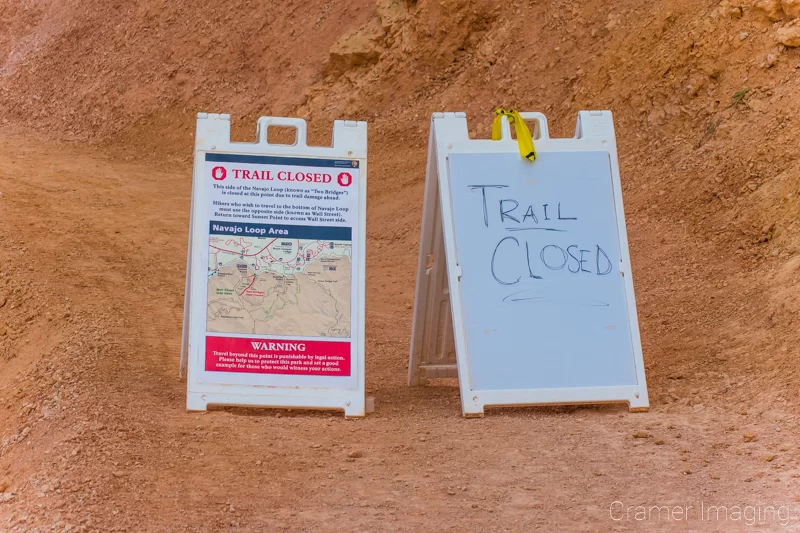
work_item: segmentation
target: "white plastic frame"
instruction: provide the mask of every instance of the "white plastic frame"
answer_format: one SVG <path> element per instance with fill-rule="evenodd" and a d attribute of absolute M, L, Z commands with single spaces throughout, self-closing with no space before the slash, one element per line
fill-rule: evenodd
<path fill-rule="evenodd" d="M 305 120 L 297 118 L 262 117 L 258 120 L 256 143 L 232 142 L 230 138 L 230 114 L 199 113 L 197 120 L 190 229 L 187 259 L 187 272 L 180 374 L 187 376 L 187 411 L 206 411 L 209 405 L 298 408 L 343 410 L 347 418 L 365 416 L 365 341 L 364 332 L 365 302 L 367 154 L 367 123 L 338 120 L 334 122 L 332 147 L 307 145 L 307 126 Z M 206 152 L 257 155 L 336 159 L 354 159 L 359 161 L 359 237 L 358 278 L 352 281 L 357 284 L 358 323 L 353 324 L 357 381 L 355 389 L 281 386 L 218 385 L 198 382 L 196 368 L 202 368 L 204 360 L 203 341 L 195 343 L 192 339 L 205 339 L 205 320 L 191 320 L 192 270 L 206 268 L 201 263 L 200 247 L 194 250 L 192 244 L 200 241 L 201 228 L 195 224 L 196 212 L 195 192 L 200 190 Z M 267 130 L 270 125 L 296 128 L 296 138 L 293 144 L 270 144 L 267 140 Z M 208 290 L 204 285 L 195 290 Z"/>
<path fill-rule="evenodd" d="M 623 274 L 637 381 L 635 386 L 588 387 L 518 390 L 482 390 L 477 392 L 472 389 L 459 282 L 461 274 L 456 251 L 448 165 L 448 158 L 450 153 L 518 153 L 517 141 L 512 138 L 509 122 L 502 118 L 502 140 L 470 139 L 465 113 L 435 113 L 432 117 L 419 255 L 409 368 L 409 385 L 419 385 L 423 378 L 454 375 L 453 364 L 435 364 L 445 357 L 450 346 L 454 345 L 462 404 L 462 414 L 467 417 L 482 417 L 486 406 L 501 406 L 627 402 L 631 411 L 647 411 L 649 403 L 635 300 L 612 115 L 609 111 L 580 111 L 578 117 L 575 136 L 571 138 L 550 138 L 546 117 L 541 112 L 520 113 L 525 120 L 536 122 L 532 128 L 537 152 L 601 151 L 609 153 L 621 259 L 620 270 Z"/>

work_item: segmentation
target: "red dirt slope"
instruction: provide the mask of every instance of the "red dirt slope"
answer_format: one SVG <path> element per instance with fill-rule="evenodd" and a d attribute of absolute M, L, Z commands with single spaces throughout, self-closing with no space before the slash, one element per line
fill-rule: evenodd
<path fill-rule="evenodd" d="M 0 394 L 0 531 L 374 531 L 613 531 L 749 531 L 745 520 L 707 520 L 697 514 L 698 505 L 786 505 L 798 524 L 798 315 L 800 308 L 798 115 L 800 111 L 800 54 L 792 39 L 795 2 L 721 3 L 675 0 L 649 4 L 595 0 L 498 3 L 483 0 L 236 3 L 77 0 L 73 2 L 0 0 Z M 617 407 L 496 410 L 480 421 L 460 419 L 457 389 L 447 382 L 409 390 L 405 381 L 429 114 L 445 110 L 467 111 L 473 135 L 487 136 L 493 109 L 501 105 L 546 112 L 556 135 L 570 135 L 578 109 L 610 109 L 614 112 L 652 410 L 637 416 Z M 187 416 L 183 384 L 177 377 L 194 116 L 198 111 L 233 113 L 238 138 L 252 138 L 258 115 L 299 115 L 309 120 L 313 142 L 329 142 L 332 119 L 368 119 L 370 126 L 370 181 L 368 251 L 367 384 L 378 411 L 365 420 L 344 422 L 339 415 L 235 410 Z M 696 513 L 684 521 L 612 520 L 608 508 L 614 500 L 629 505 L 694 505 Z"/>

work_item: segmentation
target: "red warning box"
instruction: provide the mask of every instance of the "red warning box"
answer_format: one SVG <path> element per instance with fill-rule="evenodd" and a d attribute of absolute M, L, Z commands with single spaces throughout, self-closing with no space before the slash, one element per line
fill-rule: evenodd
<path fill-rule="evenodd" d="M 267 374 L 316 375 L 335 376 L 350 376 L 351 371 L 350 356 L 350 342 L 308 341 L 294 341 L 206 336 L 206 370 L 220 372 L 237 372 Z"/>

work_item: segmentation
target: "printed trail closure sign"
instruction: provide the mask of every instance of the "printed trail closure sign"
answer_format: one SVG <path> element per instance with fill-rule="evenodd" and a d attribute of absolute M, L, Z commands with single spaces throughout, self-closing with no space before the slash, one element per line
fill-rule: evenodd
<path fill-rule="evenodd" d="M 230 143 L 230 116 L 201 114 L 198 118 L 184 325 L 183 368 L 188 369 L 188 410 L 205 410 L 209 404 L 342 409 L 347 416 L 364 416 L 364 263 L 366 172 L 366 123 L 335 121 L 333 147 L 306 147 L 306 125 L 304 120 L 264 117 L 259 120 L 257 143 Z M 298 131 L 295 145 L 269 144 L 266 134 L 270 125 L 292 126 Z"/>
<path fill-rule="evenodd" d="M 503 140 L 469 140 L 464 114 L 442 114 L 433 117 L 409 374 L 412 386 L 427 377 L 459 376 L 464 415 L 481 416 L 485 405 L 557 404 L 626 401 L 634 411 L 648 408 L 648 402 L 626 236 L 612 119 L 609 112 L 580 112 L 575 139 L 549 139 L 545 117 L 537 113 L 522 114 L 524 118 L 536 121 L 538 159 L 534 163 L 521 158 L 505 121 Z"/>

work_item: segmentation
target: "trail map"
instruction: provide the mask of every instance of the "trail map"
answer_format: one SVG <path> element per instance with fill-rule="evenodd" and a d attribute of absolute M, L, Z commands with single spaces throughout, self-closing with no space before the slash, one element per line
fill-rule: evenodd
<path fill-rule="evenodd" d="M 244 236 L 210 235 L 209 246 L 207 331 L 248 334 L 272 334 L 306 336 L 350 337 L 351 264 L 351 241 L 329 241 L 273 237 L 263 238 Z"/>

